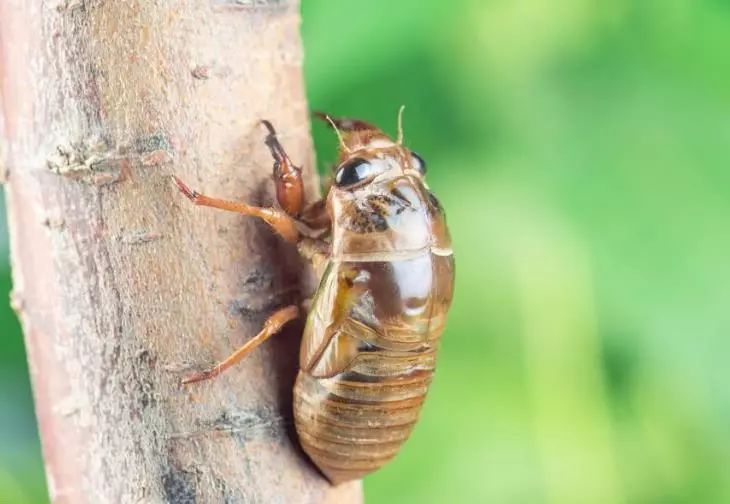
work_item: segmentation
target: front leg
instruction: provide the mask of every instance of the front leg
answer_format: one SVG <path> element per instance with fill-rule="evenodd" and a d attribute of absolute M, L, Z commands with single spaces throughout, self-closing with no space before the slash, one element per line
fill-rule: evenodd
<path fill-rule="evenodd" d="M 274 159 L 273 172 L 273 176 L 276 187 L 276 193 L 277 201 L 282 209 L 289 215 L 293 217 L 298 217 L 302 210 L 304 205 L 304 189 L 301 168 L 294 165 L 282 146 L 277 137 L 276 131 L 270 122 L 265 119 L 260 122 L 265 126 L 269 133 L 265 140 L 266 145 L 268 146 Z"/>
<path fill-rule="evenodd" d="M 181 193 L 197 205 L 211 207 L 251 216 L 259 217 L 272 227 L 277 233 L 290 242 L 297 242 L 299 234 L 295 221 L 283 211 L 279 209 L 268 207 L 257 207 L 248 205 L 244 203 L 231 201 L 207 196 L 189 188 L 184 182 L 177 177 L 173 175 L 173 179 Z"/>
<path fill-rule="evenodd" d="M 313 230 L 321 230 L 330 226 L 330 220 L 327 212 L 325 199 L 320 199 L 309 204 L 304 204 L 305 196 L 301 168 L 294 165 L 278 139 L 273 125 L 267 120 L 260 121 L 267 129 L 269 133 L 264 142 L 269 148 L 274 159 L 273 172 L 273 178 L 275 182 L 277 202 L 282 209 L 289 215 L 295 218 Z"/>

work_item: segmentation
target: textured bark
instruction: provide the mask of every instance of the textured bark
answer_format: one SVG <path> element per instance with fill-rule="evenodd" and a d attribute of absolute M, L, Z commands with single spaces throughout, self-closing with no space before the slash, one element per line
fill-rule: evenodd
<path fill-rule="evenodd" d="M 215 382 L 182 388 L 181 376 L 214 363 L 254 334 L 271 310 L 299 298 L 304 268 L 296 253 L 255 220 L 192 206 L 169 183 L 172 172 L 206 193 L 258 203 L 272 202 L 271 161 L 257 120 L 272 119 L 292 157 L 309 168 L 308 193 L 316 191 L 301 68 L 298 2 L 242 0 L 3 0 L 0 4 L 0 68 L 3 78 L 2 93 L 5 166 L 14 286 L 13 302 L 24 327 L 50 492 L 54 502 L 360 502 L 360 484 L 331 487 L 299 450 L 291 423 L 291 399 L 301 325 L 274 339 Z"/>

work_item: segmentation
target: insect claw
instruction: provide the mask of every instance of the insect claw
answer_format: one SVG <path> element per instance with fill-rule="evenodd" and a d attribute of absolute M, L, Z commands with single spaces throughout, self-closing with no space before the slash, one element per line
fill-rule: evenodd
<path fill-rule="evenodd" d="M 187 385 L 201 381 L 207 380 L 217 374 L 213 371 L 207 370 L 209 371 L 198 372 L 188 376 L 181 380 L 181 385 Z"/>
<path fill-rule="evenodd" d="M 180 192 L 193 202 L 195 202 L 199 194 L 197 191 L 191 189 L 175 175 L 172 175 L 173 180 Z"/>
<path fill-rule="evenodd" d="M 273 126 L 270 121 L 264 119 L 260 121 L 261 124 L 265 126 L 271 136 L 276 136 L 276 132 Z"/>
<path fill-rule="evenodd" d="M 265 126 L 269 133 L 265 140 L 265 144 L 268 146 L 275 161 L 275 168 L 274 173 L 276 174 L 281 163 L 287 163 L 293 167 L 293 164 L 287 155 L 277 137 L 276 131 L 270 121 L 266 120 L 261 120 L 260 123 Z"/>

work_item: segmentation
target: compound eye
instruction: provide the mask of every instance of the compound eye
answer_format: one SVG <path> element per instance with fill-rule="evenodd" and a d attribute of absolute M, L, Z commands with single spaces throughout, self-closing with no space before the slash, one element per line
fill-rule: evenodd
<path fill-rule="evenodd" d="M 420 155 L 414 152 L 411 152 L 412 160 L 411 162 L 414 169 L 418 171 L 423 175 L 425 175 L 427 170 L 427 166 L 425 161 Z"/>
<path fill-rule="evenodd" d="M 335 184 L 339 187 L 346 187 L 354 185 L 367 179 L 373 176 L 380 171 L 373 164 L 366 160 L 361 158 L 355 158 L 340 166 L 335 175 Z"/>

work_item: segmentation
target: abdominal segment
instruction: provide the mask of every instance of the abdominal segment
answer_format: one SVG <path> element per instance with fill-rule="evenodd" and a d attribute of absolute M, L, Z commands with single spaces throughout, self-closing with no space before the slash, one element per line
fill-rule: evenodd
<path fill-rule="evenodd" d="M 295 424 L 303 449 L 331 482 L 335 484 L 354 479 L 359 479 L 380 467 L 395 456 L 409 435 L 417 419 L 432 376 L 432 370 L 424 367 L 404 375 L 378 376 L 356 372 L 349 372 L 325 379 L 316 378 L 301 370 L 295 386 L 294 397 Z M 395 361 L 400 358 L 392 355 L 387 360 Z M 395 362 L 391 362 L 389 368 L 398 367 Z"/>
<path fill-rule="evenodd" d="M 427 253 L 396 261 L 365 261 L 332 264 L 325 274 L 308 319 L 301 350 L 301 368 L 294 390 L 295 423 L 303 449 L 333 483 L 357 479 L 377 469 L 396 455 L 416 421 L 433 375 L 439 338 L 451 298 L 453 258 Z"/>

